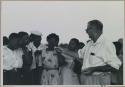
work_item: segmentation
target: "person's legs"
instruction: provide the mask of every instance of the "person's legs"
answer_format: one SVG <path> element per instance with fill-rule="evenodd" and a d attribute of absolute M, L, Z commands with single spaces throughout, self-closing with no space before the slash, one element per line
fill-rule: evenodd
<path fill-rule="evenodd" d="M 42 73 L 42 69 L 41 68 L 37 68 L 33 70 L 32 71 L 32 84 L 35 85 L 40 85 L 40 80 L 41 78 L 40 77 Z"/>
<path fill-rule="evenodd" d="M 32 83 L 32 76 L 31 71 L 30 71 L 26 73 L 26 77 L 27 81 L 26 81 L 28 85 L 31 85 Z"/>
<path fill-rule="evenodd" d="M 37 84 L 40 85 L 41 75 L 42 75 L 43 67 L 38 67 L 37 70 Z"/>
<path fill-rule="evenodd" d="M 72 76 L 71 69 L 67 68 L 69 67 L 64 67 L 62 70 L 62 75 L 63 83 L 61 84 L 66 85 L 72 85 L 73 84 L 73 80 Z"/>
<path fill-rule="evenodd" d="M 117 85 L 117 72 L 112 72 L 111 75 L 111 85 Z"/>
<path fill-rule="evenodd" d="M 105 72 L 103 73 L 98 76 L 100 83 L 100 85 L 111 85 L 111 73 Z"/>
<path fill-rule="evenodd" d="M 17 82 L 17 76 L 18 76 L 16 71 L 14 70 L 12 70 L 8 72 L 8 84 L 11 85 L 17 85 L 18 80 Z"/>
<path fill-rule="evenodd" d="M 9 78 L 8 80 L 8 74 L 10 74 L 6 71 L 3 71 L 3 85 L 8 85 L 9 81 L 8 83 Z"/>
<path fill-rule="evenodd" d="M 31 85 L 32 83 L 32 76 L 31 71 L 24 71 L 23 77 L 24 75 L 23 80 L 23 85 Z"/>
<path fill-rule="evenodd" d="M 81 72 L 80 79 L 80 84 L 83 85 L 87 85 L 87 78 L 88 80 L 87 76 L 86 76 L 82 73 Z"/>
<path fill-rule="evenodd" d="M 123 70 L 119 70 L 117 74 L 117 85 L 123 85 Z"/>
<path fill-rule="evenodd" d="M 84 75 L 82 72 L 80 78 L 81 85 L 110 85 L 111 81 L 111 78 L 110 73 L 106 73 L 108 72 L 97 75 Z"/>
<path fill-rule="evenodd" d="M 24 84 L 23 81 L 23 73 L 22 68 L 18 68 L 17 71 L 17 78 L 16 76 L 17 81 L 17 85 L 23 85 Z"/>
<path fill-rule="evenodd" d="M 39 77 L 40 79 L 39 75 L 40 71 L 39 68 L 36 68 L 34 74 L 35 85 L 40 85 L 40 84 Z"/>
<path fill-rule="evenodd" d="M 81 85 L 99 85 L 98 77 L 91 75 L 84 75 L 82 72 L 80 79 Z"/>
<path fill-rule="evenodd" d="M 76 75 L 78 76 L 78 79 L 80 85 L 81 83 L 80 78 L 81 74 Z"/>
<path fill-rule="evenodd" d="M 32 84 L 32 85 L 36 85 L 35 82 L 35 70 L 34 68 L 31 72 L 32 78 L 32 82 L 31 80 Z"/>

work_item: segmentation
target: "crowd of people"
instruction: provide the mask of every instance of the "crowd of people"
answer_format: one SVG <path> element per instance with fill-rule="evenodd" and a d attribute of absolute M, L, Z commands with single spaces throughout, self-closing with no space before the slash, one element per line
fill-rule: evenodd
<path fill-rule="evenodd" d="M 71 39 L 68 44 L 59 44 L 59 39 L 60 41 L 59 35 L 58 35 L 54 33 L 49 34 L 46 38 L 47 42 L 47 44 L 42 44 L 41 42 L 42 38 L 42 34 L 41 33 L 37 31 L 32 31 L 31 34 L 26 33 L 28 32 L 21 31 L 17 33 L 12 33 L 8 36 L 10 37 L 4 36 L 3 39 L 3 84 L 6 85 L 104 85 L 110 85 L 108 84 L 117 85 L 122 85 L 123 83 L 123 39 L 120 39 L 116 42 L 111 42 L 104 38 L 103 33 L 103 24 L 98 20 L 93 20 L 88 22 L 88 26 L 87 27 L 86 32 L 91 40 L 88 40 L 85 45 L 82 41 L 81 43 L 77 38 L 71 38 Z"/>

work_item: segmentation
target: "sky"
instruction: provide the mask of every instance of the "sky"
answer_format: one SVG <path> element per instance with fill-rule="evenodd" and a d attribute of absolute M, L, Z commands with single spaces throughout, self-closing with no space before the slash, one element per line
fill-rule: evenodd
<path fill-rule="evenodd" d="M 95 19 L 99 20 L 103 23 L 104 27 L 103 30 L 105 31 L 103 32 L 105 37 L 112 41 L 117 41 L 118 39 L 123 37 L 124 33 L 124 1 L 2 1 L 1 12 L 1 25 L 2 35 L 7 36 L 8 36 L 13 32 L 25 31 L 29 33 L 34 30 L 41 32 L 43 34 L 42 39 L 42 43 L 46 43 L 46 38 L 50 33 L 54 33 L 58 34 L 60 39 L 60 43 L 68 43 L 71 38 L 76 38 L 85 43 L 89 38 L 85 31 L 86 30 L 88 21 L 94 20 Z"/>

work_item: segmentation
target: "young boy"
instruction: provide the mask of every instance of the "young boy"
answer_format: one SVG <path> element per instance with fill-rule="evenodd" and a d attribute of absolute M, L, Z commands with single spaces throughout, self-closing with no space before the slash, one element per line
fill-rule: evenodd
<path fill-rule="evenodd" d="M 9 37 L 8 45 L 5 47 L 4 46 L 3 53 L 3 84 L 6 85 L 16 85 L 18 81 L 18 76 L 16 68 L 17 68 L 18 64 L 18 62 L 14 53 L 14 49 L 15 51 L 18 47 L 18 34 L 14 33 L 11 33 Z"/>
<path fill-rule="evenodd" d="M 30 68 L 32 63 L 32 52 L 27 49 L 26 45 L 29 44 L 29 37 L 28 33 L 24 32 L 20 32 L 18 33 L 19 37 L 19 40 L 20 44 L 19 42 L 20 49 L 23 53 L 23 55 L 21 56 L 23 63 L 22 68 L 22 72 L 20 73 L 24 76 L 23 77 L 22 79 L 21 77 L 22 81 L 21 83 L 24 85 L 31 85 L 31 72 Z"/>
<path fill-rule="evenodd" d="M 32 84 L 35 85 L 39 85 L 40 83 L 40 75 L 42 71 L 42 50 L 44 49 L 44 45 L 42 44 L 41 43 L 42 37 L 41 39 L 42 34 L 40 32 L 36 31 L 32 31 L 30 37 L 31 42 L 30 42 L 28 46 L 27 44 L 27 49 L 28 47 L 29 51 L 32 51 L 32 54 L 33 58 L 32 63 L 30 68 L 32 73 Z"/>

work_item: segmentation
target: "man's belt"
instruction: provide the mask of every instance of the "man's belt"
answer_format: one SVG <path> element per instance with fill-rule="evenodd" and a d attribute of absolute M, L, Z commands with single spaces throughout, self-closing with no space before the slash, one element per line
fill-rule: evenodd
<path fill-rule="evenodd" d="M 7 70 L 3 70 L 3 72 L 14 72 L 21 71 L 23 69 L 21 68 L 13 68 L 15 69 Z"/>
<path fill-rule="evenodd" d="M 13 69 L 9 70 L 3 70 L 3 72 L 17 72 L 17 70 L 16 69 Z"/>

